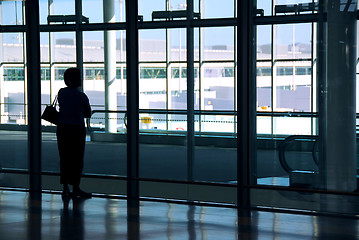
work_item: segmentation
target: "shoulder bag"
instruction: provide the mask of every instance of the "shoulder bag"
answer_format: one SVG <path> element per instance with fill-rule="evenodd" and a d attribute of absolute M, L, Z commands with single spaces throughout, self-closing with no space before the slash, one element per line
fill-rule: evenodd
<path fill-rule="evenodd" d="M 59 117 L 59 113 L 56 108 L 57 100 L 57 94 L 54 100 L 51 105 L 46 106 L 46 107 L 41 117 L 43 119 L 47 121 L 56 125 L 57 125 Z"/>

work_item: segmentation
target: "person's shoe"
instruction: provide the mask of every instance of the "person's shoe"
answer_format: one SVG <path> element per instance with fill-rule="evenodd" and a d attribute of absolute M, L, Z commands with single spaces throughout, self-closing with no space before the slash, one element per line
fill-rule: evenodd
<path fill-rule="evenodd" d="M 68 189 L 67 191 L 64 190 L 61 194 L 62 200 L 65 202 L 69 202 L 71 198 L 71 193 Z"/>
<path fill-rule="evenodd" d="M 92 198 L 92 193 L 85 192 L 81 190 L 77 190 L 79 191 L 73 191 L 72 195 L 73 195 L 74 198 L 79 198 L 88 199 Z"/>

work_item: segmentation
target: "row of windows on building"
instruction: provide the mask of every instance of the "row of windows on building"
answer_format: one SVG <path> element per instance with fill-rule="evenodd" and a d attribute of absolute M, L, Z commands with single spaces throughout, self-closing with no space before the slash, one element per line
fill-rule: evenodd
<path fill-rule="evenodd" d="M 140 79 L 164 79 L 167 77 L 167 73 L 166 68 L 154 67 L 141 67 L 140 70 Z M 234 68 L 228 67 L 221 68 L 204 68 L 204 78 L 212 77 L 213 78 L 234 77 Z M 24 68 L 10 67 L 4 67 L 4 81 L 24 81 L 25 75 Z M 277 67 L 277 76 L 285 76 L 292 75 L 295 71 L 295 75 L 311 75 L 311 67 Z M 84 80 L 104 80 L 104 68 L 85 68 L 84 75 Z M 187 78 L 187 68 L 185 67 L 181 68 L 175 67 L 171 69 L 171 78 L 180 78 L 180 71 L 181 73 L 181 78 Z M 257 67 L 257 76 L 271 76 L 272 72 L 271 67 Z M 45 81 L 50 80 L 50 68 L 41 68 L 41 80 Z M 63 80 L 63 75 L 66 69 L 67 68 L 55 68 L 55 80 Z M 126 68 L 116 68 L 116 79 L 126 78 Z M 199 73 L 199 69 L 195 67 L 195 72 L 194 77 L 197 78 Z"/>
<path fill-rule="evenodd" d="M 299 67 L 277 67 L 276 70 L 276 75 L 279 76 L 288 76 L 293 75 L 294 72 L 296 76 L 297 75 L 311 75 L 312 73 L 312 68 L 310 67 L 303 66 Z M 272 68 L 270 67 L 257 67 L 257 76 L 271 76 L 272 74 Z"/>
<path fill-rule="evenodd" d="M 140 79 L 166 79 L 166 68 L 154 67 L 141 67 L 140 70 Z M 4 81 L 24 81 L 24 68 L 6 67 L 4 69 Z M 234 68 L 216 68 L 214 69 L 205 69 L 205 77 L 234 77 Z M 103 80 L 105 72 L 103 68 L 85 68 L 84 75 L 84 80 Z M 187 78 L 187 68 L 173 67 L 175 68 L 171 68 L 171 78 L 179 78 L 181 73 L 181 78 Z M 50 68 L 41 68 L 41 80 L 50 80 Z M 63 80 L 63 76 L 66 68 L 55 68 L 55 80 Z M 116 79 L 126 78 L 126 68 L 123 68 L 123 72 L 121 75 L 121 68 L 116 68 Z M 195 78 L 198 77 L 198 67 L 195 70 Z"/>

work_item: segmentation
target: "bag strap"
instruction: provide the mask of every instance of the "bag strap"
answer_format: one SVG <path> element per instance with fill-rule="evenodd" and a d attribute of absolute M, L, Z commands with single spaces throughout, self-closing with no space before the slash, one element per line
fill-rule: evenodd
<path fill-rule="evenodd" d="M 51 105 L 53 106 L 57 106 L 56 105 L 58 101 L 58 95 L 56 95 L 54 100 Z"/>

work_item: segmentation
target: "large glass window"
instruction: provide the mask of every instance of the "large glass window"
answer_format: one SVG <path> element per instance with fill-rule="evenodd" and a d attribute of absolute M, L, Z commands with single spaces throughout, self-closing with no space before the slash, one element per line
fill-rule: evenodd
<path fill-rule="evenodd" d="M 25 1 L 11 0 L 7 1 L 1 1 L 0 6 L 0 12 L 1 16 L 0 21 L 1 21 L 1 25 L 23 25 L 24 23 L 24 14 L 23 10 L 24 10 Z"/>
<path fill-rule="evenodd" d="M 27 151 L 28 142 L 27 137 L 27 130 L 26 126 L 27 122 L 26 87 L 27 81 L 25 73 L 26 69 L 24 61 L 24 45 L 25 33 L 21 32 L 16 32 L 12 33 L 0 33 L 0 125 L 0 169 L 4 170 L 11 169 L 28 170 Z M 1 6 L 2 18 L 7 17 L 6 19 L 2 19 L 2 24 L 22 24 L 22 2 L 18 1 L 10 1 L 6 2 L 2 1 L 0 4 Z M 1 173 L 0 182 L 3 187 L 28 188 L 28 176 L 25 174 L 7 174 Z M 16 22 L 15 18 L 21 22 Z M 16 17 L 16 14 L 21 15 Z"/>
<path fill-rule="evenodd" d="M 125 80 L 126 76 L 125 37 L 125 31 L 100 31 L 83 32 L 83 42 L 82 46 L 83 60 L 83 90 L 89 98 L 93 114 L 87 125 L 87 131 L 85 157 L 84 174 L 91 175 L 95 174 L 110 175 L 121 177 L 126 176 L 126 117 L 126 87 Z M 77 49 L 74 32 L 56 32 L 44 34 L 42 45 L 50 44 L 48 48 L 41 48 L 44 52 L 49 51 L 49 60 L 42 62 L 42 99 L 43 107 L 53 101 L 60 88 L 67 87 L 64 83 L 64 72 L 70 67 L 76 67 L 76 59 Z M 59 173 L 59 158 L 56 141 L 55 127 L 45 121 L 41 123 L 47 127 L 43 129 L 43 171 Z M 122 181 L 104 181 L 100 185 L 91 183 L 91 178 L 83 178 L 83 188 L 89 191 L 102 193 L 125 194 L 125 188 L 121 188 Z M 45 180 L 44 189 L 61 189 L 58 178 L 54 177 L 44 176 Z M 100 168 L 98 164 L 99 158 L 102 163 Z M 117 134 L 115 138 L 110 138 L 115 135 Z M 99 186 L 102 184 L 107 187 Z"/>
<path fill-rule="evenodd" d="M 248 180 L 252 205 L 259 206 L 330 211 L 333 201 L 323 203 L 321 195 L 307 192 L 322 190 L 348 191 L 355 190 L 344 187 L 349 182 L 356 184 L 356 140 L 355 111 L 359 111 L 347 97 L 353 95 L 355 86 L 348 72 L 354 73 L 353 64 L 354 40 L 356 14 L 353 14 L 353 25 L 341 23 L 348 18 L 325 19 L 328 35 L 322 39 L 318 12 L 319 0 L 262 0 L 252 1 L 255 6 L 253 23 L 256 40 L 246 47 L 256 47 L 248 57 L 250 69 L 237 59 L 243 59 L 237 29 L 242 11 L 235 0 L 194 0 L 194 20 L 186 21 L 188 4 L 187 0 L 138 0 L 138 30 L 139 128 L 139 159 L 140 195 L 148 197 L 236 203 L 236 196 L 238 161 L 249 163 Z M 39 0 L 40 8 L 40 79 L 30 81 L 41 84 L 41 102 L 42 110 L 55 99 L 59 89 L 64 88 L 64 72 L 70 67 L 81 67 L 83 83 L 81 90 L 89 97 L 93 114 L 87 125 L 84 189 L 98 193 L 126 194 L 125 184 L 127 157 L 127 96 L 132 94 L 127 92 L 126 26 L 126 0 Z M 26 49 L 38 46 L 25 46 L 25 1 L 0 1 L 0 23 L 2 32 L 0 36 L 0 145 L 1 151 L 0 169 L 27 170 L 27 139 L 28 85 Z M 44 189 L 59 190 L 61 186 L 58 181 L 59 165 L 56 137 L 56 126 L 42 120 L 42 165 Z M 248 115 L 238 115 L 237 100 L 247 102 L 246 94 L 241 97 L 243 81 L 254 87 L 247 98 L 256 96 L 255 103 L 249 102 L 256 112 L 256 133 L 250 132 L 248 142 L 248 158 L 237 157 L 240 144 L 237 127 L 240 122 L 246 124 Z M 14 187 L 28 187 L 25 179 L 7 174 L 0 176 L 0 185 Z M 336 6 L 342 15 L 354 10 L 355 2 L 343 1 L 326 9 L 330 13 Z M 337 208 L 357 209 L 352 203 L 345 202 Z M 238 73 L 254 77 L 238 82 Z M 192 37 L 192 27 L 194 32 L 194 46 L 189 46 L 187 40 Z M 187 129 L 193 125 L 187 118 L 194 116 L 194 129 Z M 194 79 L 190 79 L 188 69 L 194 69 Z M 188 50 L 193 50 L 194 59 L 188 59 Z M 77 15 L 76 7 L 81 7 L 81 17 Z M 332 34 L 333 25 L 338 32 L 342 34 Z M 298 186 L 305 193 L 294 192 Z M 353 138 L 351 143 L 342 133 Z M 331 184 L 319 185 L 324 180 Z M 83 20 L 76 25 L 78 17 Z M 341 147 L 340 155 L 335 151 Z"/>
<path fill-rule="evenodd" d="M 195 135 L 194 160 L 192 172 L 192 176 L 195 181 L 229 183 L 233 183 L 237 177 L 236 169 L 237 163 L 236 161 L 237 155 L 234 142 L 237 140 L 233 137 L 236 127 L 236 123 L 234 115 L 236 94 L 235 83 L 236 79 L 235 46 L 235 27 L 202 27 L 195 30 L 195 52 L 198 45 L 198 60 L 195 54 L 195 61 L 199 63 L 198 78 L 196 78 L 196 64 L 195 68 L 195 108 L 202 112 L 195 116 Z M 233 1 L 225 1 L 226 11 L 219 11 L 215 12 L 211 1 L 201 1 L 202 7 L 201 17 L 205 14 L 205 18 L 233 16 Z M 223 145 L 213 136 L 226 136 L 227 140 Z M 230 198 L 235 195 L 234 189 L 229 189 L 225 195 Z"/>

